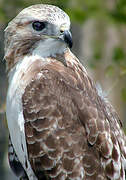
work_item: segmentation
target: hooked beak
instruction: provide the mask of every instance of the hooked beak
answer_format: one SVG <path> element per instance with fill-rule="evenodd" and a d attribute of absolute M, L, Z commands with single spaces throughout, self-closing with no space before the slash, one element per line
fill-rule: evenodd
<path fill-rule="evenodd" d="M 70 47 L 68 48 L 72 48 L 73 43 L 72 39 L 72 35 L 70 31 L 68 30 L 64 30 L 60 36 L 60 38 Z"/>

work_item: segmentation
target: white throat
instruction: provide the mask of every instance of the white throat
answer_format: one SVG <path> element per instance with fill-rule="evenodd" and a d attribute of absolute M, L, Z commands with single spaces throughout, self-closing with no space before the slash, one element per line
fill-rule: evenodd
<path fill-rule="evenodd" d="M 47 39 L 43 41 L 40 41 L 37 47 L 33 50 L 32 55 L 37 55 L 43 57 L 48 57 L 50 56 L 55 57 L 57 53 L 58 54 L 62 54 L 65 50 L 67 47 L 67 46 L 64 42 L 57 40 L 53 39 L 49 38 L 51 39 Z"/>

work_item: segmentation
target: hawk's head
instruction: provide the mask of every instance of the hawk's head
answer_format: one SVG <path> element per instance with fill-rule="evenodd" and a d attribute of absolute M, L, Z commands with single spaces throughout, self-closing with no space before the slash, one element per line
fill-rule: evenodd
<path fill-rule="evenodd" d="M 43 57 L 54 56 L 57 54 L 63 53 L 63 52 L 68 46 L 72 48 L 72 37 L 70 31 L 69 32 L 70 27 L 70 23 L 69 16 L 63 11 L 57 7 L 51 5 L 41 4 L 37 4 L 39 5 L 34 5 L 27 8 L 20 12 L 8 25 L 8 26 L 5 31 L 5 58 L 8 63 L 10 67 L 16 63 L 22 56 L 32 54 L 38 54 Z"/>

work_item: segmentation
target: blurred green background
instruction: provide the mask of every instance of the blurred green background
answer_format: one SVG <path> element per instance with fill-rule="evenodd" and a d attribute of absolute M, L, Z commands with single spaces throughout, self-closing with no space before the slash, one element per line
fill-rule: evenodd
<path fill-rule="evenodd" d="M 3 42 L 4 38 L 4 29 L 9 21 L 13 18 L 24 8 L 30 5 L 39 3 L 43 3 L 56 5 L 63 9 L 66 13 L 67 12 L 71 19 L 71 29 L 73 36 L 74 45 L 72 50 L 88 70 L 89 73 L 96 83 L 101 85 L 103 90 L 107 95 L 113 105 L 119 114 L 123 122 L 125 131 L 126 127 L 126 0 L 64 0 L 0 0 L 0 180 L 16 180 L 9 168 L 7 158 L 7 142 L 8 134 L 6 122 L 5 117 L 5 106 L 7 83 L 7 77 L 5 67 L 5 61 L 3 61 L 4 51 L 3 53 L 4 46 Z"/>

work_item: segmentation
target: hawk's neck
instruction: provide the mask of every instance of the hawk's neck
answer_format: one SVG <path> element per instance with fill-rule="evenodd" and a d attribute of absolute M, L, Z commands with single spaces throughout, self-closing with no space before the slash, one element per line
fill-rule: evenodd
<path fill-rule="evenodd" d="M 47 39 L 44 41 L 39 41 L 36 47 L 33 49 L 32 54 L 33 55 L 37 55 L 43 58 L 50 57 L 56 57 L 57 54 L 63 54 L 66 50 L 67 48 L 65 43 L 64 42 L 51 39 Z"/>

